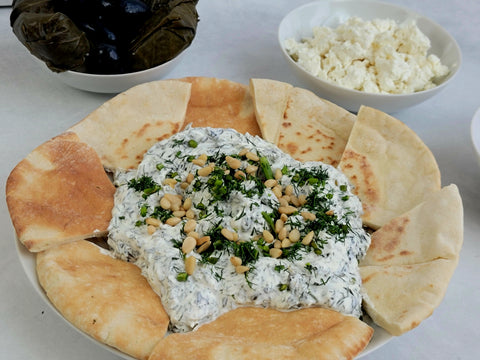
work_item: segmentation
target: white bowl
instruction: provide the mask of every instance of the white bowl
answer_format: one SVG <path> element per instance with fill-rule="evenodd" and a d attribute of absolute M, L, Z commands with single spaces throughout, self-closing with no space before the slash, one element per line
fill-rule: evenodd
<path fill-rule="evenodd" d="M 471 136 L 473 145 L 476 152 L 479 165 L 480 165 L 480 107 L 476 112 L 472 120 L 471 125 Z"/>
<path fill-rule="evenodd" d="M 279 26 L 278 33 L 278 40 L 284 56 L 303 86 L 313 91 L 318 95 L 356 113 L 361 105 L 370 106 L 386 112 L 394 112 L 420 103 L 430 98 L 445 88 L 451 81 L 459 70 L 461 63 L 461 51 L 455 39 L 438 24 L 427 18 L 406 8 L 382 2 L 366 0 L 335 0 L 331 1 L 319 1 L 306 4 L 293 10 L 284 17 Z M 417 26 L 431 40 L 431 47 L 429 52 L 438 56 L 443 64 L 449 67 L 450 73 L 434 88 L 410 94 L 377 94 L 348 89 L 320 79 L 300 67 L 288 54 L 284 44 L 286 39 L 293 38 L 297 41 L 313 35 L 312 30 L 314 26 L 326 26 L 335 28 L 347 18 L 357 16 L 364 20 L 383 19 L 392 19 L 399 23 L 407 19 L 415 19 Z"/>
<path fill-rule="evenodd" d="M 87 91 L 101 93 L 120 93 L 136 85 L 143 83 L 161 79 L 173 70 L 174 67 L 178 65 L 186 50 L 185 50 L 169 61 L 155 67 L 136 72 L 121 74 L 93 74 L 71 71 L 67 71 L 59 73 L 52 72 L 51 70 L 47 69 L 54 77 L 68 85 L 75 88 Z"/>

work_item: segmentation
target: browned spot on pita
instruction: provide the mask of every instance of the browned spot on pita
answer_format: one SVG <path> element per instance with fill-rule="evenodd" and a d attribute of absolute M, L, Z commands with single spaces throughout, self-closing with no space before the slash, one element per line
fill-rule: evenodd
<path fill-rule="evenodd" d="M 312 149 L 313 148 L 309 147 L 303 150 L 302 151 L 301 153 L 304 154 L 308 153 L 312 151 Z"/>
<path fill-rule="evenodd" d="M 288 153 L 292 153 L 290 154 L 296 153 L 298 149 L 298 145 L 295 143 L 289 142 L 291 143 L 286 144 L 286 146 Z"/>
<path fill-rule="evenodd" d="M 359 195 L 359 189 L 363 189 L 363 194 L 360 196 L 361 198 L 365 216 L 369 214 L 371 210 L 369 204 L 375 204 L 379 196 L 375 179 L 375 175 L 365 156 L 349 149 L 347 149 L 343 154 L 341 161 L 343 170 L 349 169 L 349 173 L 353 173 L 354 175 L 349 177 L 355 186 L 353 192 L 357 195 Z"/>

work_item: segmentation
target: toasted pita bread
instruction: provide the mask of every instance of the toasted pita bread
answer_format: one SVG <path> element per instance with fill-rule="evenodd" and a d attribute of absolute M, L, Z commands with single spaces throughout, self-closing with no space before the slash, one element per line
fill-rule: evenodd
<path fill-rule="evenodd" d="M 96 339 L 138 359 L 147 359 L 157 342 L 165 335 L 169 320 L 158 297 L 150 287 L 138 268 L 134 265 L 114 258 L 102 252 L 101 248 L 87 241 L 80 241 L 55 247 L 37 255 L 37 272 L 39 281 L 52 303 L 68 321 L 81 330 Z"/>
<path fill-rule="evenodd" d="M 355 120 L 355 115 L 340 107 L 319 97 L 310 91 L 302 88 L 293 88 L 289 93 L 287 106 L 281 126 L 277 146 L 300 161 L 319 161 L 336 166 L 340 160 Z"/>
<path fill-rule="evenodd" d="M 430 195 L 425 201 L 406 213 L 391 220 L 381 228 L 373 233 L 371 237 L 371 244 L 366 255 L 360 262 L 360 266 L 375 265 L 406 265 L 422 263 L 441 258 L 454 260 L 458 257 L 463 241 L 463 214 L 462 201 L 457 186 L 452 184 Z"/>
<path fill-rule="evenodd" d="M 263 138 L 271 143 L 276 144 L 280 133 L 280 126 L 283 120 L 289 96 L 289 91 L 294 88 L 291 84 L 274 80 L 266 79 L 250 79 L 250 93 L 252 94 L 254 105 L 256 118 Z"/>
<path fill-rule="evenodd" d="M 191 91 L 191 95 L 186 115 L 185 126 L 191 123 L 193 127 L 206 127 L 231 128 L 236 130 L 241 133 L 247 133 L 260 136 L 261 132 L 256 120 L 252 97 L 247 86 L 239 83 L 228 80 L 204 77 L 188 77 L 179 80 L 190 83 L 192 87 Z"/>
<path fill-rule="evenodd" d="M 463 211 L 460 195 L 455 185 L 450 185 L 430 195 L 425 201 L 406 213 L 391 220 L 381 228 L 373 233 L 371 245 L 365 257 L 360 263 L 360 271 L 363 283 L 362 287 L 364 294 L 364 307 L 374 322 L 394 335 L 399 335 L 414 328 L 430 315 L 443 299 L 450 279 L 456 267 L 463 239 Z"/>
<path fill-rule="evenodd" d="M 85 238 L 105 235 L 110 221 L 115 189 L 105 172 L 98 156 L 90 146 L 80 141 L 74 133 L 65 133 L 54 138 L 39 146 L 16 166 L 9 176 L 6 185 L 6 199 L 11 218 L 18 237 L 30 252 L 38 252 L 59 244 Z"/>
<path fill-rule="evenodd" d="M 403 123 L 387 114 L 369 107 L 361 106 L 358 115 L 339 165 L 340 170 L 346 175 L 355 187 L 354 191 L 362 202 L 364 211 L 363 220 L 365 224 L 376 230 L 393 218 L 407 211 L 420 203 L 431 193 L 441 189 L 440 172 L 433 154 L 417 135 Z"/>
<path fill-rule="evenodd" d="M 200 359 L 208 359 L 217 360 L 226 359 L 230 360 L 297 359 L 351 359 L 361 352 L 368 343 L 373 333 L 373 329 L 358 319 L 350 316 L 346 316 L 334 311 L 320 308 L 311 308 L 288 312 L 277 311 L 272 309 L 254 308 L 246 308 L 235 309 L 223 315 L 212 322 L 202 326 L 197 330 L 189 333 L 179 334 L 172 334 L 160 341 L 154 350 L 149 360 Z"/>
<path fill-rule="evenodd" d="M 418 326 L 420 322 L 429 317 L 442 301 L 451 277 L 457 265 L 457 259 L 439 259 L 428 262 L 410 265 L 370 266 L 359 267 L 363 283 L 362 286 L 365 293 L 363 304 L 367 312 L 374 322 L 392 334 L 398 336 Z"/>
<path fill-rule="evenodd" d="M 136 168 L 146 151 L 155 143 L 169 137 L 179 131 L 183 126 L 188 102 L 190 98 L 190 84 L 181 81 L 169 80 L 162 80 L 138 85 L 114 97 L 102 105 L 77 124 L 70 129 L 78 135 L 81 140 L 91 145 L 99 155 L 105 168 L 112 170 L 119 168 L 128 169 Z"/>

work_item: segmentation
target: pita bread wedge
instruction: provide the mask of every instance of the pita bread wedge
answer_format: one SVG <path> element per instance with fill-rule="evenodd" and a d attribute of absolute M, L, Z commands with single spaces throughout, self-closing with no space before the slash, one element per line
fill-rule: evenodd
<path fill-rule="evenodd" d="M 300 161 L 321 161 L 336 167 L 341 157 L 348 139 L 356 117 L 346 110 L 332 103 L 320 98 L 312 92 L 301 88 L 293 88 L 289 93 L 288 103 L 281 126 L 277 146 Z"/>
<path fill-rule="evenodd" d="M 37 254 L 37 272 L 39 281 L 52 303 L 69 322 L 87 334 L 98 340 L 138 359 L 147 359 L 157 342 L 165 335 L 169 320 L 158 297 L 150 287 L 138 268 L 134 265 L 114 258 L 103 252 L 100 247 L 89 242 L 81 240 L 73 243 L 62 245 Z"/>
<path fill-rule="evenodd" d="M 366 255 L 360 262 L 360 266 L 375 265 L 405 265 L 422 263 L 441 258 L 455 260 L 459 255 L 463 240 L 463 212 L 462 201 L 457 186 L 452 184 L 430 195 L 425 201 L 406 213 L 391 220 L 381 228 L 373 233 L 371 237 L 371 244 Z"/>
<path fill-rule="evenodd" d="M 256 118 L 260 128 L 262 136 L 264 139 L 274 144 L 277 143 L 280 131 L 280 126 L 283 120 L 289 96 L 289 91 L 294 88 L 291 84 L 274 80 L 266 79 L 250 79 L 250 91 L 253 97 Z"/>
<path fill-rule="evenodd" d="M 13 225 L 19 239 L 29 251 L 38 252 L 59 244 L 85 238 L 105 235 L 110 221 L 115 189 L 105 172 L 98 156 L 90 146 L 81 142 L 74 133 L 65 133 L 54 138 L 39 146 L 15 167 L 9 176 L 6 185 L 6 199 Z"/>
<path fill-rule="evenodd" d="M 361 106 L 358 115 L 340 162 L 339 167 L 355 187 L 354 191 L 362 202 L 364 210 L 363 220 L 365 224 L 373 229 L 377 229 L 393 218 L 409 210 L 421 202 L 431 193 L 441 189 L 440 172 L 433 154 L 417 135 L 403 123 L 387 114 L 372 108 Z"/>
<path fill-rule="evenodd" d="M 251 308 L 245 307 L 231 311 L 190 333 L 172 334 L 160 341 L 154 350 L 149 360 L 199 359 L 210 360 L 219 360 L 226 359 L 230 360 L 299 359 L 351 359 L 361 352 L 368 343 L 374 330 L 358 319 L 350 316 L 346 316 L 334 311 L 320 308 L 310 308 L 288 312 L 283 312 L 266 308 Z"/>
<path fill-rule="evenodd" d="M 180 80 L 191 84 L 192 88 L 185 121 L 185 126 L 191 123 L 193 127 L 206 127 L 231 128 L 236 130 L 241 133 L 247 133 L 260 136 L 261 132 L 256 120 L 252 97 L 248 86 L 228 80 L 222 79 L 203 77 L 187 77 Z"/>
<path fill-rule="evenodd" d="M 446 292 L 447 287 L 457 265 L 457 259 L 439 259 L 428 262 L 410 265 L 370 266 L 359 267 L 363 283 L 362 286 L 365 293 L 363 304 L 365 309 L 374 322 L 392 334 L 398 336 L 414 328 L 431 315 L 436 307 L 440 304 Z"/>
<path fill-rule="evenodd" d="M 70 129 L 78 135 L 81 140 L 91 145 L 99 155 L 105 168 L 112 170 L 119 168 L 126 169 L 136 168 L 146 151 L 155 143 L 172 135 L 180 130 L 183 126 L 188 102 L 190 98 L 190 84 L 181 81 L 169 80 L 162 80 L 138 85 L 114 97 L 102 105 L 77 124 Z"/>
<path fill-rule="evenodd" d="M 461 198 L 456 185 L 450 185 L 430 195 L 425 201 L 406 213 L 391 220 L 373 234 L 371 244 L 366 256 L 360 262 L 360 271 L 362 278 L 362 290 L 364 294 L 364 307 L 374 322 L 394 335 L 400 335 L 412 329 L 432 314 L 443 298 L 450 279 L 457 265 L 460 251 L 463 241 L 463 211 Z"/>

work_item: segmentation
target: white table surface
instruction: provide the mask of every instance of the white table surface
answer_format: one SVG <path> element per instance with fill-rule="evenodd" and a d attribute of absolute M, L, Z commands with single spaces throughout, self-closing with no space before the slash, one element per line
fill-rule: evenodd
<path fill-rule="evenodd" d="M 465 220 L 464 242 L 459 264 L 442 303 L 430 317 L 409 333 L 394 339 L 365 358 L 370 360 L 383 359 L 478 359 L 480 355 L 479 327 L 480 313 L 480 170 L 470 138 L 470 124 L 473 114 L 480 105 L 480 2 L 476 0 L 390 0 L 390 2 L 409 7 L 435 20 L 447 29 L 457 40 L 463 52 L 463 66 L 453 83 L 435 98 L 394 115 L 412 128 L 432 150 L 441 169 L 443 185 L 454 183 L 458 185 L 464 202 Z M 12 33 L 9 24 L 10 8 L 0 8 L 0 174 L 3 187 L 12 168 L 35 147 L 71 126 L 112 96 L 85 92 L 71 88 L 56 81 L 33 60 Z M 289 10 L 308 1 L 292 0 L 200 0 L 198 7 L 200 18 L 197 35 L 184 60 L 168 77 L 174 78 L 188 76 L 209 76 L 229 79 L 247 84 L 250 77 L 262 77 L 276 79 L 298 85 L 297 80 L 288 72 L 276 40 L 276 30 L 280 20 Z M 80 334 L 62 320 L 41 298 L 32 287 L 21 266 L 16 250 L 11 224 L 2 190 L 0 204 L 0 226 L 2 238 L 0 244 L 0 359 L 63 359 L 77 360 L 84 359 L 113 360 L 119 358 Z"/>

